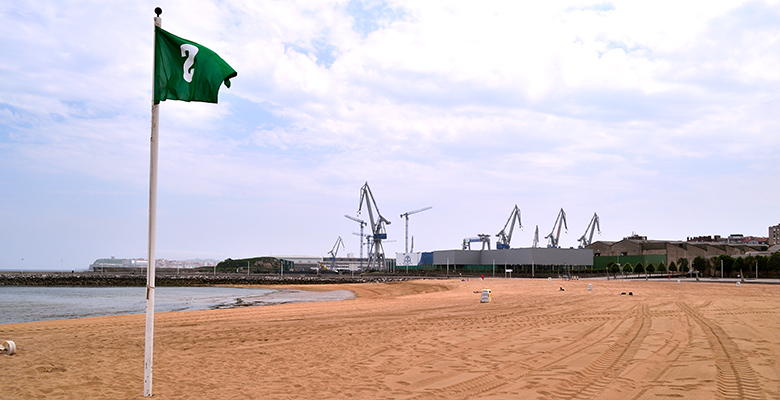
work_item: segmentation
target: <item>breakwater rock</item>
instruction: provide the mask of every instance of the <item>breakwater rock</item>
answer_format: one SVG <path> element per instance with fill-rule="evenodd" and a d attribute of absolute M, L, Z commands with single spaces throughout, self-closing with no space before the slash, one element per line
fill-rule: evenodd
<path fill-rule="evenodd" d="M 242 284 L 282 285 L 299 284 L 324 284 L 347 283 L 389 282 L 421 279 L 416 277 L 383 276 L 373 275 L 337 275 L 333 274 L 323 275 L 300 274 L 270 275 L 254 275 L 221 273 L 213 274 L 202 273 L 198 274 L 158 274 L 156 276 L 156 286 L 188 286 Z M 146 286 L 146 276 L 142 274 L 123 273 L 77 272 L 8 272 L 0 274 L 0 286 Z"/>

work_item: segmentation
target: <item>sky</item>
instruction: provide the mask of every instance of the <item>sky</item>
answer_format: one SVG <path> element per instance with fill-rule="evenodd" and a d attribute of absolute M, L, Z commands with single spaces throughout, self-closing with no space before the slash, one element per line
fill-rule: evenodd
<path fill-rule="evenodd" d="M 154 6 L 162 7 L 162 28 L 215 50 L 239 73 L 229 88 L 221 87 L 218 104 L 166 101 L 160 105 L 160 130 L 157 256 L 165 259 L 232 258 L 266 255 L 325 255 L 340 235 L 349 253 L 359 253 L 358 225 L 343 216 L 357 214 L 361 184 L 369 182 L 382 215 L 391 221 L 385 250 L 390 256 L 404 248 L 403 212 L 432 205 L 433 209 L 409 217 L 417 251 L 459 248 L 464 237 L 499 233 L 515 204 L 519 205 L 524 229 L 514 232 L 512 247 L 530 247 L 537 224 L 543 242 L 561 208 L 566 210 L 569 230 L 561 235 L 561 246 L 576 246 L 594 212 L 600 216 L 601 232 L 593 240 L 618 240 L 635 232 L 653 239 L 683 239 L 696 235 L 767 235 L 767 227 L 780 223 L 780 134 L 780 1 L 484 1 L 159 1 L 155 2 L 49 1 L 0 1 L 0 222 L 0 268 L 83 269 L 98 257 L 146 257 L 147 246 L 150 113 Z"/>

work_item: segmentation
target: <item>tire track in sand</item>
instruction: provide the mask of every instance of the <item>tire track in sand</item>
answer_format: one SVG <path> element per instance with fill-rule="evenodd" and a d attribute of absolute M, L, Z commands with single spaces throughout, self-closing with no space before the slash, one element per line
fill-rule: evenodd
<path fill-rule="evenodd" d="M 552 393 L 556 399 L 579 399 L 598 398 L 598 394 L 608 386 L 628 366 L 649 332 L 652 318 L 647 305 L 642 304 L 639 308 L 632 324 L 627 333 L 622 336 L 594 361 L 583 370 L 575 373 L 573 379 L 567 379 L 560 389 L 554 390 Z"/>
<path fill-rule="evenodd" d="M 722 399 L 743 399 L 756 400 L 765 399 L 759 380 L 749 363 L 736 344 L 720 326 L 706 318 L 696 310 L 683 303 L 678 303 L 679 307 L 683 309 L 700 327 L 705 334 L 715 357 L 717 373 L 717 387 L 718 397 Z"/>
<path fill-rule="evenodd" d="M 545 353 L 566 353 L 564 355 L 533 368 L 527 369 L 534 362 L 543 358 L 548 354 L 542 354 L 537 357 L 503 366 L 500 370 L 488 373 L 451 385 L 433 390 L 429 390 L 411 397 L 409 400 L 414 400 L 434 398 L 447 399 L 470 399 L 494 390 L 506 384 L 512 379 L 516 379 L 537 371 L 541 371 L 587 349 L 596 342 L 602 340 L 601 336 L 595 339 L 594 343 L 583 345 L 587 338 L 608 324 L 614 318 L 610 318 L 589 329 L 574 341 L 562 345 Z M 618 323 L 604 336 L 611 336 L 622 324 Z M 521 368 L 527 370 L 521 371 L 516 371 Z"/>

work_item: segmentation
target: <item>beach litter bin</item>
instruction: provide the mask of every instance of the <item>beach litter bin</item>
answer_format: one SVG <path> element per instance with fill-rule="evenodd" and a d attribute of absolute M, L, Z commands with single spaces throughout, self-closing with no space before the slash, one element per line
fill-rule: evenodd
<path fill-rule="evenodd" d="M 589 291 L 593 291 L 592 290 L 593 287 L 591 283 L 590 282 L 587 286 L 587 290 Z"/>
<path fill-rule="evenodd" d="M 492 293 L 491 289 L 482 289 L 480 303 L 487 303 L 491 302 L 492 298 Z"/>
<path fill-rule="evenodd" d="M 10 341 L 4 341 L 0 346 L 0 354 L 2 354 L 13 355 L 16 351 L 16 346 L 14 342 L 9 340 Z"/>

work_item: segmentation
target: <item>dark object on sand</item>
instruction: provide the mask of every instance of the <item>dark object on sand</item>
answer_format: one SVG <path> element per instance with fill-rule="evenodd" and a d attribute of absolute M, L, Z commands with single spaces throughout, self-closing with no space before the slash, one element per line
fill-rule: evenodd
<path fill-rule="evenodd" d="M 559 291 L 564 291 L 566 290 L 562 287 L 559 287 Z"/>

